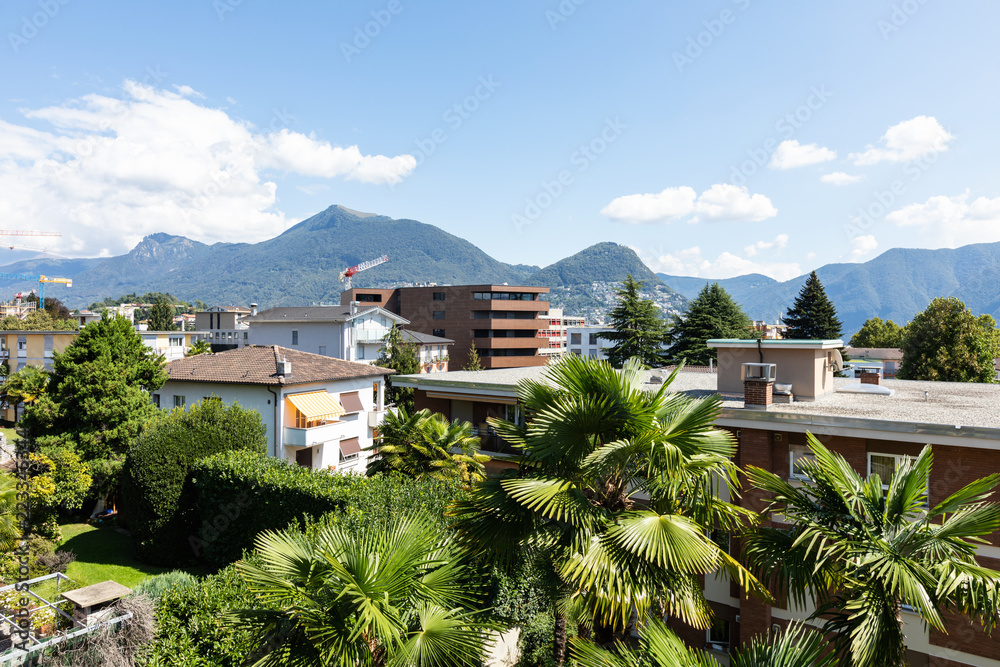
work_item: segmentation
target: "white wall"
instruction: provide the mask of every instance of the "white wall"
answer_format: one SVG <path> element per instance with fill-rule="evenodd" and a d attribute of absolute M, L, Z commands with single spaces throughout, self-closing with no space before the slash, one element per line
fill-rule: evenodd
<path fill-rule="evenodd" d="M 352 360 L 345 356 L 344 323 L 340 322 L 252 322 L 249 331 L 250 345 L 276 345 L 315 354 L 321 354 L 320 347 L 324 348 L 324 356 Z M 292 331 L 298 331 L 298 344 L 292 344 Z"/>
<path fill-rule="evenodd" d="M 613 342 L 598 338 L 595 345 L 590 343 L 590 336 L 599 332 L 606 331 L 612 331 L 611 327 L 567 327 L 566 332 L 567 342 L 565 351 L 569 354 L 574 354 L 578 353 L 583 356 L 593 356 L 599 359 L 607 359 L 607 350 L 614 346 Z M 579 334 L 580 339 L 580 343 L 573 343 L 573 334 Z"/>

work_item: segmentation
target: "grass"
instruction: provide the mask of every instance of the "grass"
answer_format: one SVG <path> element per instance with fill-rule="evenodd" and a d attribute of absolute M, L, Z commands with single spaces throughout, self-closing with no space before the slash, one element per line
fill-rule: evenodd
<path fill-rule="evenodd" d="M 0 428 L 0 432 L 2 432 L 6 437 L 8 443 L 13 443 L 18 437 L 14 428 Z"/>
<path fill-rule="evenodd" d="M 201 568 L 166 568 L 149 565 L 135 559 L 132 537 L 118 532 L 112 527 L 98 527 L 83 523 L 65 523 L 61 525 L 63 540 L 58 549 L 71 551 L 76 554 L 76 561 L 69 564 L 66 574 L 72 581 L 69 585 L 63 584 L 60 590 L 67 590 L 111 580 L 132 588 L 148 577 L 177 569 L 181 569 L 197 576 L 206 574 L 208 570 Z M 45 582 L 38 590 L 44 596 L 46 592 L 54 592 L 56 585 Z"/>

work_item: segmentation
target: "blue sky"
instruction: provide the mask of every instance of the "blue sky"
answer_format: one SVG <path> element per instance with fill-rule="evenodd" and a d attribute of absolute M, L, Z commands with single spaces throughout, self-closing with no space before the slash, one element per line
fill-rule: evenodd
<path fill-rule="evenodd" d="M 72 0 L 7 0 L 0 11 L 0 227 L 59 230 L 64 236 L 46 247 L 67 257 L 122 253 L 147 234 L 164 230 L 206 242 L 262 240 L 333 204 L 431 223 L 467 239 L 502 261 L 546 265 L 601 240 L 630 245 L 657 271 L 719 278 L 755 271 L 786 279 L 829 262 L 866 260 L 891 247 L 947 247 L 1000 240 L 1000 138 L 996 129 L 1000 51 L 994 45 L 1000 6 L 984 1 L 907 0 L 903 2 L 767 3 L 757 0 L 610 3 L 593 0 L 487 3 L 420 3 L 398 0 L 339 3 L 185 0 L 162 3 Z"/>

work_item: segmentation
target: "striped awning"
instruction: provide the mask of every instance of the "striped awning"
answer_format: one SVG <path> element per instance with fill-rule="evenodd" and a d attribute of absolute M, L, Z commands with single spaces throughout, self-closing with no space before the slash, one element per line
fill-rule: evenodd
<path fill-rule="evenodd" d="M 315 391 L 304 393 L 294 394 L 286 396 L 286 400 L 290 403 L 310 421 L 335 418 L 344 415 L 345 411 L 342 405 L 326 391 Z"/>

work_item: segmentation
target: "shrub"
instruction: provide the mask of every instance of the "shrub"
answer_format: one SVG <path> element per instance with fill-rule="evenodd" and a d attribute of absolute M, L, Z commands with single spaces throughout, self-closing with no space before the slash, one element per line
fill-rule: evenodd
<path fill-rule="evenodd" d="M 48 574 L 55 573 L 65 573 L 68 565 L 76 560 L 76 554 L 71 551 L 66 551 L 60 550 L 50 554 L 43 554 L 39 555 L 37 560 L 40 567 L 44 568 Z"/>
<path fill-rule="evenodd" d="M 123 474 L 123 489 L 126 514 L 141 558 L 151 562 L 175 564 L 191 559 L 192 555 L 188 547 L 188 538 L 196 532 L 193 490 L 189 482 L 190 467 L 204 457 L 224 451 L 245 450 L 262 453 L 266 451 L 266 431 L 259 414 L 235 404 L 227 407 L 218 400 L 207 400 L 195 404 L 187 411 L 176 409 L 149 425 L 128 453 Z"/>
<path fill-rule="evenodd" d="M 57 545 L 56 541 L 37 534 L 31 534 L 26 541 L 27 553 L 27 560 L 29 568 L 28 577 L 32 578 L 45 575 L 50 573 L 44 559 L 51 558 L 56 550 Z M 20 564 L 18 558 L 12 550 L 0 555 L 0 578 L 6 581 L 18 580 Z"/>
<path fill-rule="evenodd" d="M 166 592 L 176 588 L 183 588 L 197 583 L 197 578 L 187 572 L 177 570 L 153 576 L 144 580 L 137 585 L 134 590 L 135 594 L 145 595 L 157 602 Z"/>

